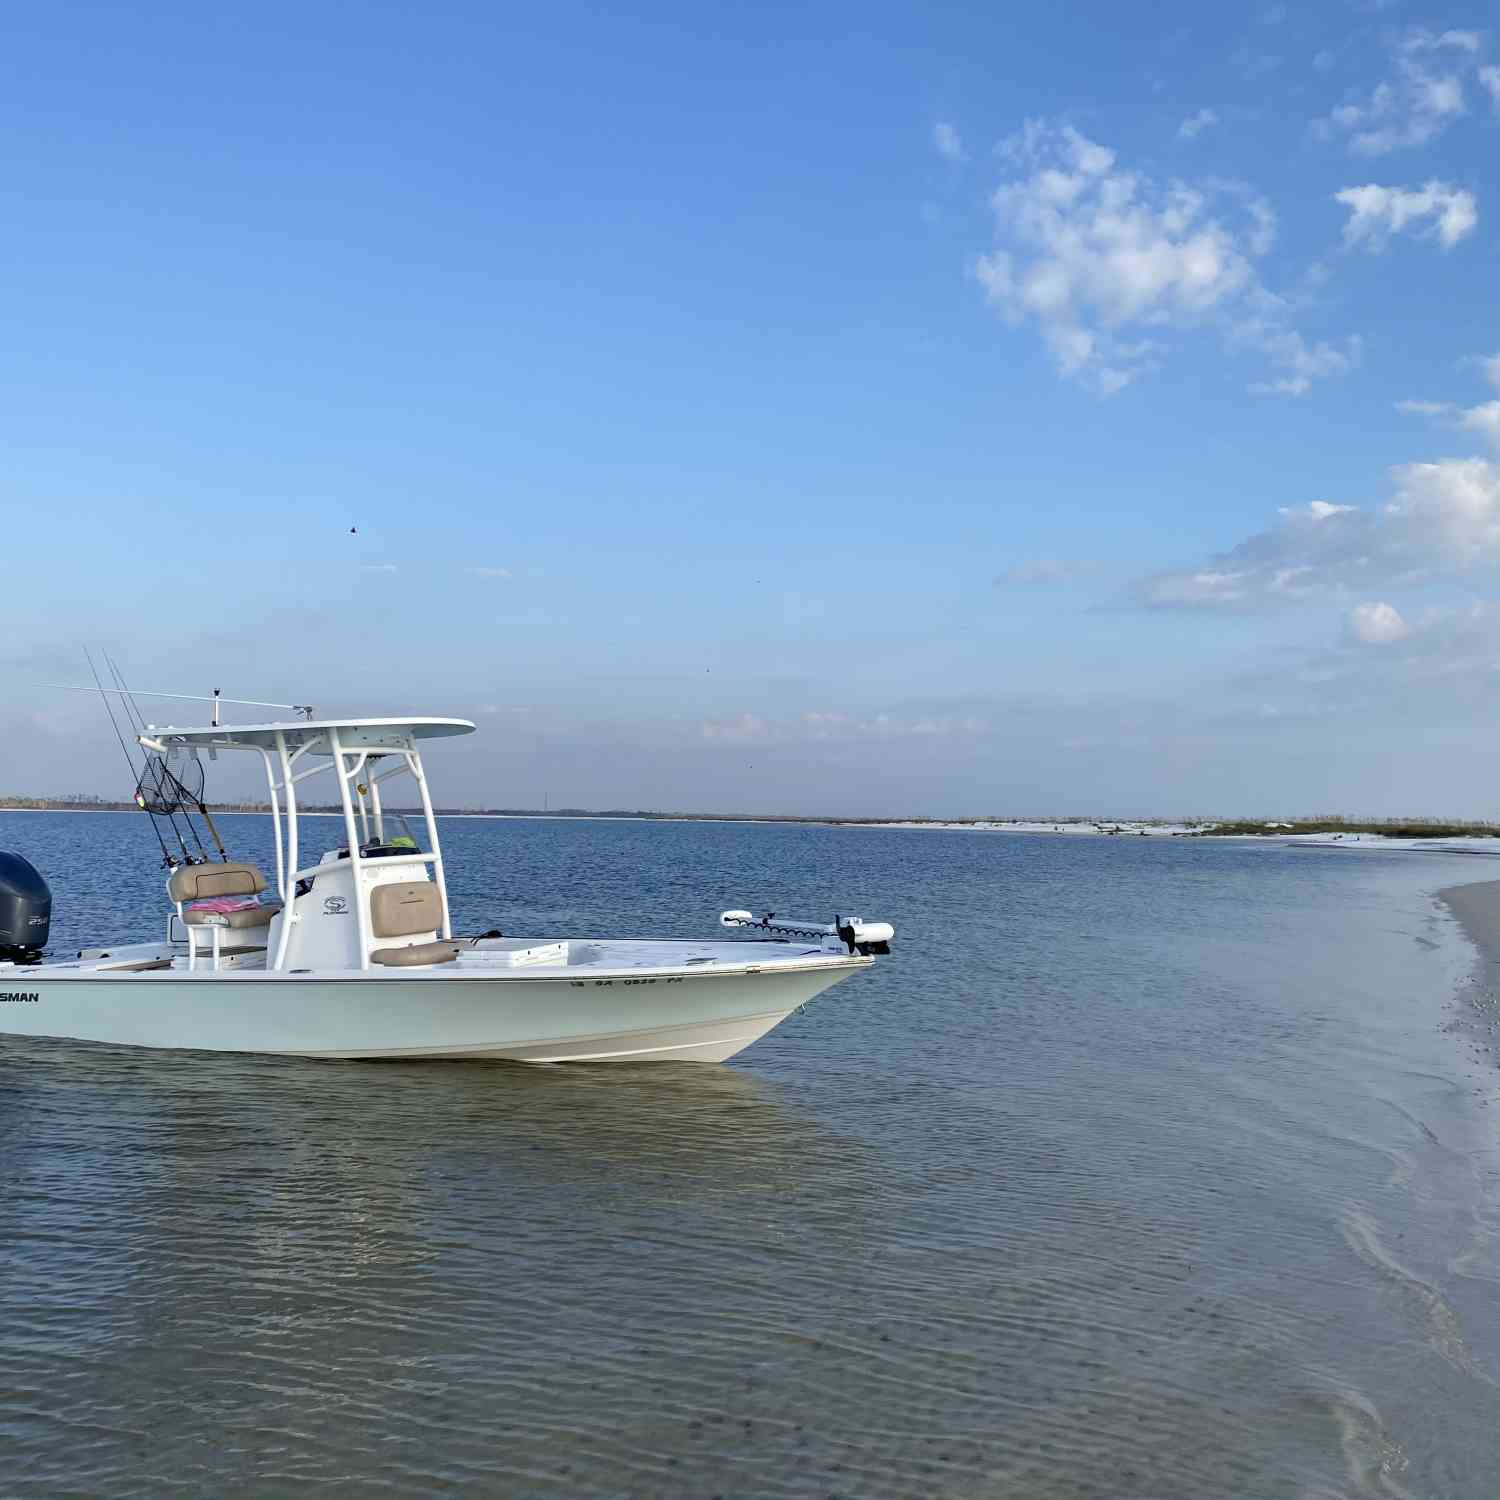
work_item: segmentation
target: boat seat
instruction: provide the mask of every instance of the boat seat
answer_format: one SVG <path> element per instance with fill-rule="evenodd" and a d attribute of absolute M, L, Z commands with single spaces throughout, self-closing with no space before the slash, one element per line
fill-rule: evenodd
<path fill-rule="evenodd" d="M 246 929 L 266 926 L 282 909 L 281 904 L 275 902 L 228 912 L 206 911 L 188 907 L 183 910 L 182 919 L 185 925 Z"/>
<path fill-rule="evenodd" d="M 173 870 L 169 882 L 170 899 L 179 904 L 220 897 L 238 897 L 258 895 L 267 889 L 267 883 L 260 871 L 253 865 L 237 862 L 223 862 L 179 866 Z"/>
<path fill-rule="evenodd" d="M 267 883 L 258 868 L 248 863 L 225 861 L 180 866 L 172 871 L 168 884 L 168 891 L 186 931 L 189 951 L 189 970 L 197 970 L 199 929 L 209 929 L 212 969 L 218 970 L 222 956 L 221 935 L 224 930 L 251 930 L 265 928 L 282 909 L 279 901 L 226 912 L 196 909 L 191 902 L 254 897 L 267 889 Z"/>
<path fill-rule="evenodd" d="M 431 880 L 384 883 L 371 892 L 371 930 L 377 938 L 411 937 L 437 933 L 443 926 L 442 905 L 437 886 Z M 370 953 L 370 962 L 384 966 L 426 966 L 456 961 L 459 944 L 449 940 L 430 940 L 406 945 L 377 948 Z"/>
<path fill-rule="evenodd" d="M 377 938 L 405 937 L 438 932 L 443 924 L 441 903 L 436 885 L 429 881 L 408 881 L 383 884 L 376 887 L 371 895 L 371 930 Z"/>
<path fill-rule="evenodd" d="M 388 966 L 426 966 L 454 961 L 458 958 L 459 944 L 449 941 L 436 941 L 425 943 L 375 949 L 370 956 L 372 963 Z"/>

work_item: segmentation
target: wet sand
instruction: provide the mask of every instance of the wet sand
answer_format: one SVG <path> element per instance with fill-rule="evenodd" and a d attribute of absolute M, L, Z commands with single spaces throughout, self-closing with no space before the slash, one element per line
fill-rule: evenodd
<path fill-rule="evenodd" d="M 1465 987 L 1469 1002 L 1469 1023 L 1481 1046 L 1486 1048 L 1492 1058 L 1500 1057 L 1500 881 L 1487 881 L 1444 888 L 1436 895 L 1456 916 L 1462 929 L 1479 951 L 1479 963 L 1471 984 Z"/>
<path fill-rule="evenodd" d="M 1442 889 L 1437 894 L 1452 910 L 1467 934 L 1479 948 L 1487 964 L 1500 962 L 1500 880 L 1466 884 Z"/>

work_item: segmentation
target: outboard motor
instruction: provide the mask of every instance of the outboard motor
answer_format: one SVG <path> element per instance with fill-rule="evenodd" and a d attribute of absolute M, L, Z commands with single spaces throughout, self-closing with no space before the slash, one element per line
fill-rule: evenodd
<path fill-rule="evenodd" d="M 0 962 L 33 963 L 39 960 L 49 938 L 52 901 L 50 889 L 44 879 L 26 859 L 13 853 L 0 852 Z"/>

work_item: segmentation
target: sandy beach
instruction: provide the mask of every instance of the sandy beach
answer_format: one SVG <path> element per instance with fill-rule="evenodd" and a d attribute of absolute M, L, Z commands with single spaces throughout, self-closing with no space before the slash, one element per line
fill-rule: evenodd
<path fill-rule="evenodd" d="M 1003 820 L 991 819 L 959 820 L 838 820 L 842 826 L 898 829 L 1035 834 L 1052 834 L 1068 836 L 1110 836 L 1129 835 L 1155 837 L 1169 837 L 1201 832 L 1204 825 L 1131 819 L 1080 819 L 1058 820 L 1024 819 Z"/>
<path fill-rule="evenodd" d="M 1500 964 L 1500 880 L 1465 884 L 1441 889 L 1437 894 L 1456 916 L 1465 932 L 1479 949 L 1487 969 Z"/>
<path fill-rule="evenodd" d="M 1500 881 L 1484 881 L 1443 888 L 1436 894 L 1456 917 L 1462 930 L 1478 950 L 1479 964 L 1465 990 L 1469 1002 L 1468 1015 L 1481 1043 L 1495 1060 L 1500 1039 Z"/>
<path fill-rule="evenodd" d="M 1459 885 L 1445 888 L 1437 894 L 1451 906 L 1475 941 L 1500 951 L 1500 880 Z"/>
<path fill-rule="evenodd" d="M 1268 822 L 1263 833 L 1217 833 L 1213 824 L 1135 820 L 1079 820 L 1064 821 L 1014 820 L 848 822 L 841 826 L 928 831 L 1000 833 L 1096 838 L 1100 837 L 1197 838 L 1254 845 L 1335 848 L 1391 852 L 1406 851 L 1500 856 L 1500 838 L 1480 836 L 1405 837 L 1358 831 L 1305 833 L 1278 831 L 1276 823 Z"/>

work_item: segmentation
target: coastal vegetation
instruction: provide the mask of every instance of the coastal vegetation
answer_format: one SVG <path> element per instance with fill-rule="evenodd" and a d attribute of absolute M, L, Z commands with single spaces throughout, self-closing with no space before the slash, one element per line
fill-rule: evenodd
<path fill-rule="evenodd" d="M 1279 821 L 1253 820 L 1230 820 L 1220 821 L 1194 830 L 1195 835 L 1234 836 L 1278 834 L 1284 836 L 1299 834 L 1345 835 L 1362 834 L 1405 839 L 1423 838 L 1500 837 L 1500 823 L 1481 821 L 1459 821 L 1422 818 L 1383 819 L 1353 819 L 1336 815 L 1325 815 L 1317 817 Z"/>
<path fill-rule="evenodd" d="M 841 825 L 995 829 L 1038 832 L 1063 831 L 1127 834 L 1149 830 L 1187 837 L 1326 835 L 1369 835 L 1403 839 L 1500 837 L 1500 822 L 1423 818 L 1358 818 L 1335 814 L 1286 819 L 1189 817 L 1180 819 L 1088 817 L 1080 816 L 1022 818 L 993 816 L 964 818 L 855 818 L 794 814 L 690 813 L 643 809 L 614 809 L 494 807 L 437 807 L 438 816 L 467 816 L 632 819 L 683 821 L 802 823 Z M 136 803 L 81 793 L 56 797 L 34 797 L 0 794 L 0 811 L 135 811 Z M 267 813 L 270 807 L 262 801 L 210 803 L 212 813 Z M 304 813 L 339 813 L 338 804 L 303 804 Z M 388 812 L 416 815 L 417 809 L 392 809 Z"/>
<path fill-rule="evenodd" d="M 16 795 L 0 795 L 0 810 L 41 811 L 138 811 L 135 801 L 110 799 L 92 794 L 79 793 L 53 797 L 32 797 Z M 269 812 L 268 803 L 210 803 L 210 810 L 216 812 Z M 339 811 L 335 805 L 325 810 Z"/>

